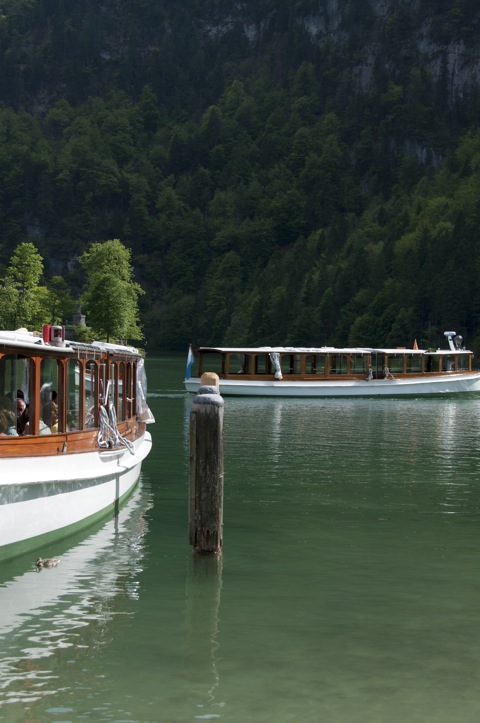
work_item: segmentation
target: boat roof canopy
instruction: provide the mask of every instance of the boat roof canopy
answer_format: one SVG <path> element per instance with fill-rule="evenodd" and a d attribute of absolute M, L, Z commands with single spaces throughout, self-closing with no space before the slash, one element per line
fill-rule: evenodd
<path fill-rule="evenodd" d="M 336 353 L 365 355 L 370 354 L 405 355 L 434 355 L 471 354 L 472 352 L 464 349 L 452 351 L 451 349 L 425 349 L 392 348 L 348 347 L 343 348 L 326 346 L 322 347 L 271 347 L 265 346 L 263 347 L 200 347 L 196 350 L 203 353 L 210 352 L 224 354 L 228 353 L 239 354 L 260 354 L 265 353 L 298 354 L 332 354 Z"/>
<path fill-rule="evenodd" d="M 15 331 L 10 331 L 0 330 L 0 350 L 5 351 L 7 347 L 13 347 L 19 349 L 37 350 L 40 348 L 44 351 L 50 351 L 56 353 L 67 354 L 73 354 L 79 351 L 87 351 L 98 354 L 99 353 L 123 354 L 141 356 L 139 350 L 133 347 L 117 344 L 95 341 L 90 344 L 66 340 L 61 345 L 45 342 L 41 334 L 37 332 L 31 332 L 24 329 L 20 329 Z"/>

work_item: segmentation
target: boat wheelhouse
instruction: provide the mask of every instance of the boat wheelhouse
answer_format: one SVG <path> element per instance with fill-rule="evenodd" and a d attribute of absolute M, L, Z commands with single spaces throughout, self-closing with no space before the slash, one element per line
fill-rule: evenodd
<path fill-rule="evenodd" d="M 22 330 L 0 332 L 0 560 L 34 548 L 40 556 L 49 552 L 39 547 L 88 525 L 106 514 L 114 513 L 131 492 L 139 476 L 142 461 L 151 449 L 151 436 L 146 430 L 146 424 L 154 421 L 147 404 L 144 359 L 134 347 L 102 343 L 85 344 L 64 340 L 62 327 L 45 327 L 43 335 Z"/>
<path fill-rule="evenodd" d="M 444 332 L 448 342 L 448 349 L 428 349 L 408 348 L 265 347 L 249 348 L 201 347 L 195 350 L 196 361 L 190 376 L 188 366 L 184 384 L 187 391 L 196 392 L 200 386 L 202 374 L 206 372 L 218 373 L 220 381 L 220 394 L 226 395 L 278 396 L 285 397 L 370 396 L 385 396 L 480 392 L 480 372 L 473 369 L 473 353 L 462 346 L 463 339 L 454 332 Z"/>

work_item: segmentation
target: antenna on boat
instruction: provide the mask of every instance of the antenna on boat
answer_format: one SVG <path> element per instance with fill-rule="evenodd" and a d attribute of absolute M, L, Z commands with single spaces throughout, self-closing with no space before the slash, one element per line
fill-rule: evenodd
<path fill-rule="evenodd" d="M 459 348 L 456 344 L 456 338 L 460 338 L 460 345 L 463 340 L 462 337 L 458 337 L 457 336 L 455 331 L 445 331 L 444 334 L 448 341 L 449 346 L 452 351 L 454 351 Z"/>

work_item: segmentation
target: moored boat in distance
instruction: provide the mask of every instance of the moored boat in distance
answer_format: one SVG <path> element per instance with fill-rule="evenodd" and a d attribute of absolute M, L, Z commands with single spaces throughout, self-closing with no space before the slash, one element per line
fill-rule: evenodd
<path fill-rule="evenodd" d="M 418 349 L 416 341 L 413 348 L 347 348 L 325 347 L 313 348 L 291 347 L 262 347 L 252 348 L 200 347 L 193 352 L 190 347 L 184 386 L 188 392 L 197 392 L 204 372 L 216 372 L 220 380 L 220 395 L 289 397 L 394 396 L 480 392 L 480 371 L 473 369 L 473 353 L 462 346 L 464 340 L 454 332 L 444 332 L 449 348 Z"/>
<path fill-rule="evenodd" d="M 119 506 L 131 493 L 140 475 L 142 461 L 150 451 L 153 442 L 145 425 L 154 421 L 146 400 L 146 380 L 143 356 L 133 347 L 97 342 L 86 344 L 65 340 L 62 327 L 45 326 L 42 334 L 22 330 L 0 332 L 0 561 L 32 549 L 42 556 L 53 541 L 79 530 L 104 516 L 117 512 Z"/>

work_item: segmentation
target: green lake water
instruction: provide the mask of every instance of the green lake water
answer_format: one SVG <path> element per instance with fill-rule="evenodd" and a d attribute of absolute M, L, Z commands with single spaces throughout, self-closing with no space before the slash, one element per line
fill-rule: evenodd
<path fill-rule="evenodd" d="M 480 398 L 295 400 L 225 399 L 225 476 L 224 543 L 222 559 L 195 558 L 188 544 L 188 427 L 192 398 L 182 391 L 185 357 L 167 355 L 148 360 L 149 403 L 156 417 L 153 451 L 144 464 L 139 486 L 116 520 L 109 520 L 47 552 L 62 557 L 58 568 L 35 572 L 33 556 L 19 557 L 0 567 L 0 721 L 66 723 L 71 721 L 269 723 L 477 723 L 480 717 Z"/>

